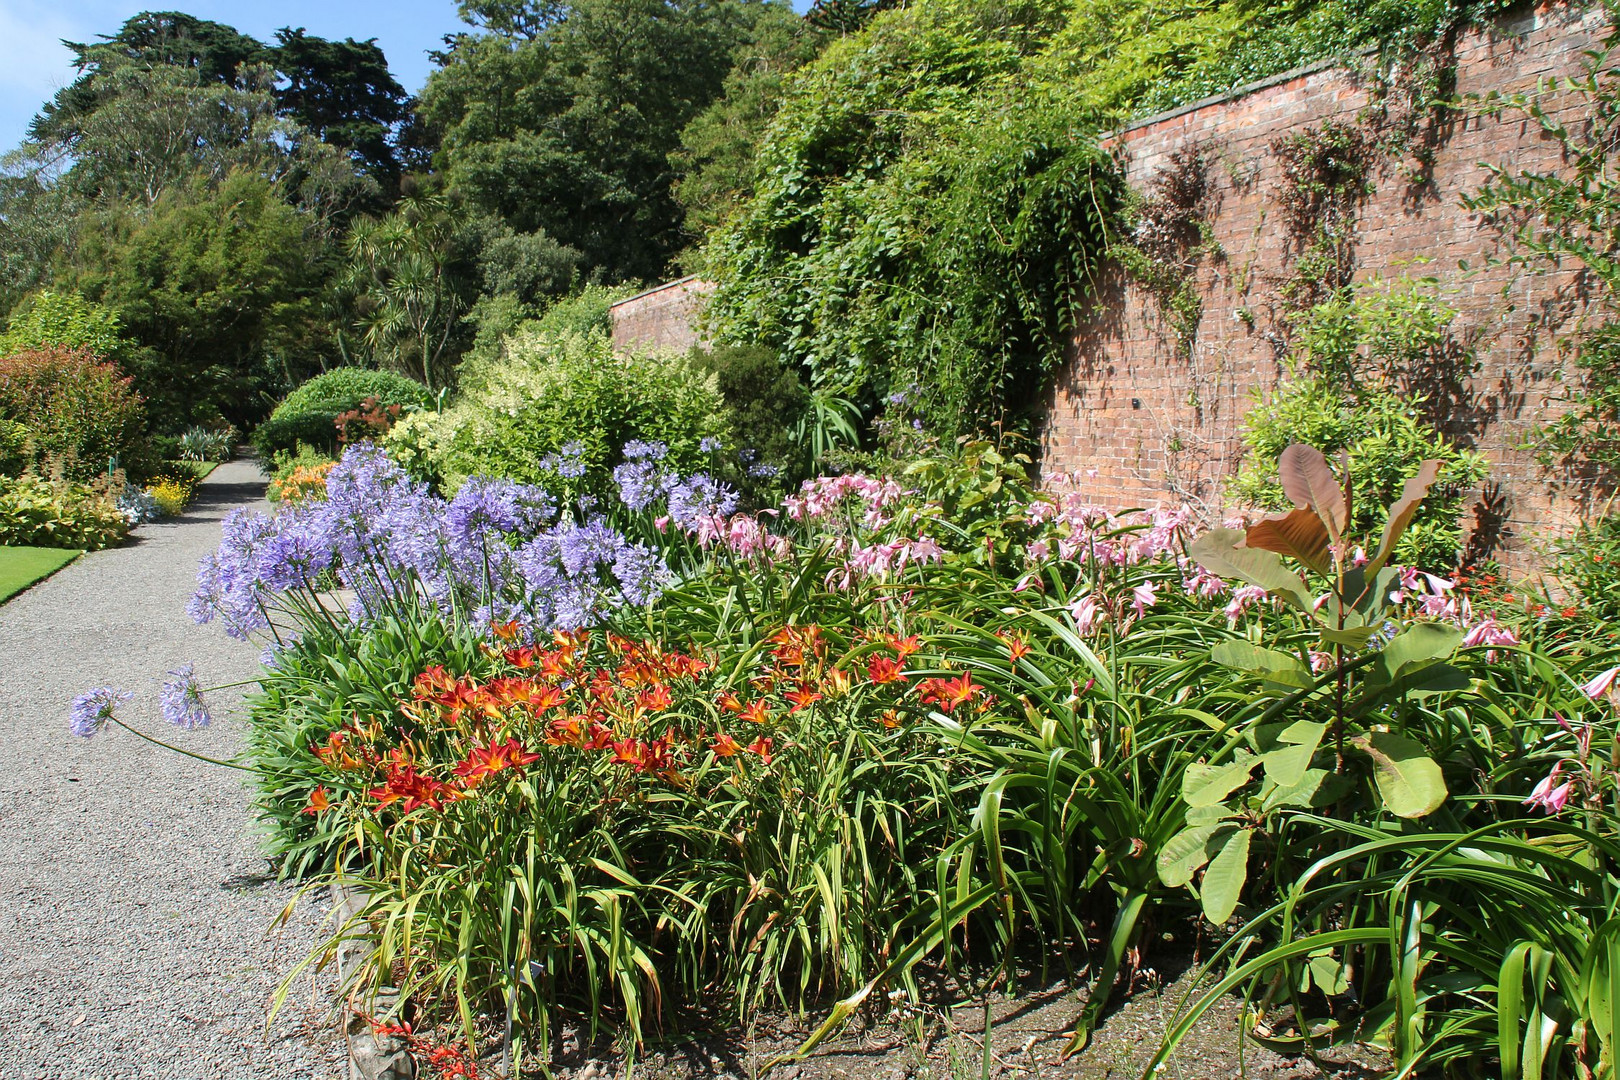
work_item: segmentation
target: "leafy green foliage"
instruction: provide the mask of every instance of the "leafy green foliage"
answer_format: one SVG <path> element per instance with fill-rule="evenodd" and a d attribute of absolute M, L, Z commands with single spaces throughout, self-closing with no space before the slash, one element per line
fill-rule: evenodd
<path fill-rule="evenodd" d="M 807 477 L 810 466 L 806 442 L 798 434 L 811 407 L 810 394 L 797 374 L 766 348 L 742 346 L 721 346 L 709 351 L 695 350 L 688 360 L 696 370 L 713 374 L 718 393 L 727 410 L 730 430 L 738 446 L 753 453 L 757 461 L 773 469 L 776 486 L 791 490 Z M 758 484 L 748 484 L 744 490 L 758 488 Z"/>
<path fill-rule="evenodd" d="M 730 2 L 714 5 L 641 0 L 583 0 L 564 9 L 520 15 L 523 5 L 502 5 L 498 13 L 468 10 L 492 32 L 457 36 L 440 56 L 442 65 L 422 92 L 420 108 L 424 120 L 443 134 L 439 165 L 450 184 L 476 211 L 495 217 L 522 235 L 543 234 L 581 253 L 585 273 L 611 282 L 658 279 L 682 243 L 679 212 L 671 192 L 673 172 L 668 160 L 683 127 L 718 94 L 736 49 L 759 20 L 782 21 L 786 6 L 757 2 Z"/>
<path fill-rule="evenodd" d="M 357 408 L 369 397 L 384 405 L 426 407 L 433 398 L 419 382 L 392 372 L 355 368 L 337 368 L 307 381 L 292 391 L 254 431 L 251 440 L 263 459 L 268 461 L 277 455 L 303 445 L 328 453 L 334 453 L 339 443 L 335 419 L 341 414 Z"/>
<path fill-rule="evenodd" d="M 754 196 L 755 156 L 766 129 L 781 103 L 789 74 L 814 58 L 826 42 L 809 21 L 795 19 L 785 9 L 767 8 L 754 27 L 754 39 L 738 50 L 739 58 L 726 77 L 719 97 L 680 131 L 680 146 L 671 152 L 670 160 L 678 174 L 674 192 L 684 214 L 684 232 L 699 241 Z"/>
<path fill-rule="evenodd" d="M 277 33 L 275 46 L 267 46 L 229 26 L 177 12 L 142 12 L 127 20 L 116 33 L 93 43 L 71 43 L 79 76 L 46 104 L 31 126 L 30 137 L 41 142 L 79 139 L 93 122 L 91 117 L 122 91 L 113 89 L 119 72 L 131 69 L 194 73 L 194 85 L 201 90 L 236 89 L 242 73 L 262 64 L 276 74 L 274 92 L 277 110 L 320 141 L 351 154 L 366 174 L 390 184 L 399 174 L 389 136 L 391 127 L 401 119 L 406 95 L 388 71 L 386 60 L 374 41 L 331 41 L 286 27 Z"/>
<path fill-rule="evenodd" d="M 609 338 L 601 333 L 551 335 L 530 326 L 511 337 L 499 359 L 466 367 L 456 399 L 441 413 L 420 413 L 397 424 L 385 441 L 414 472 L 438 479 L 447 490 L 454 490 L 470 475 L 489 475 L 542 484 L 555 493 L 588 493 L 600 499 L 614 490 L 611 474 L 625 443 L 637 439 L 662 442 L 669 446 L 671 467 L 690 473 L 708 460 L 698 445 L 707 436 L 727 436 L 726 410 L 711 378 L 698 373 L 681 357 L 625 357 L 614 353 Z M 585 470 L 579 477 L 562 476 L 557 469 L 558 455 L 578 462 Z"/>
<path fill-rule="evenodd" d="M 0 335 L 0 356 L 55 346 L 71 349 L 84 349 L 99 357 L 115 360 L 129 351 L 133 343 L 122 334 L 120 320 L 116 312 L 100 305 L 90 303 L 77 294 L 43 290 L 28 297 L 12 311 L 5 333 Z"/>
<path fill-rule="evenodd" d="M 1604 622 L 1620 622 L 1620 516 L 1611 512 L 1579 526 L 1574 535 L 1555 555 L 1554 570 L 1557 580 L 1572 591 L 1581 617 Z"/>
<path fill-rule="evenodd" d="M 128 377 L 87 350 L 57 346 L 0 356 L 0 419 L 21 424 L 27 431 L 25 458 L 32 467 L 57 470 L 70 479 L 83 481 L 106 474 L 116 463 L 132 465 L 144 447 L 145 406 Z"/>
<path fill-rule="evenodd" d="M 348 265 L 345 284 L 353 294 L 366 345 L 379 362 L 406 371 L 433 390 L 447 385 L 447 360 L 460 350 L 454 348 L 474 291 L 466 269 L 473 257 L 473 233 L 464 207 L 458 200 L 427 188 L 417 188 L 405 196 L 393 212 L 383 219 L 358 221 L 347 237 Z"/>
<path fill-rule="evenodd" d="M 1330 454 L 1349 453 L 1351 480 L 1358 494 L 1351 531 L 1371 532 L 1382 508 L 1393 502 L 1421 459 L 1433 458 L 1443 462 L 1437 489 L 1422 506 L 1397 555 L 1401 562 L 1443 572 L 1454 568 L 1461 552 L 1461 507 L 1468 490 L 1485 478 L 1488 466 L 1483 456 L 1459 446 L 1438 428 L 1446 410 L 1434 408 L 1420 386 L 1445 395 L 1473 370 L 1474 358 L 1448 331 L 1456 312 L 1439 300 L 1431 282 L 1368 283 L 1347 296 L 1336 296 L 1301 313 L 1292 348 L 1293 373 L 1272 394 L 1260 397 L 1245 418 L 1244 440 L 1253 456 L 1232 484 L 1238 498 L 1268 509 L 1283 509 L 1289 503 L 1272 469 L 1287 446 L 1301 442 Z"/>
<path fill-rule="evenodd" d="M 258 176 L 235 172 L 215 189 L 173 189 L 146 212 L 119 208 L 85 221 L 74 257 L 58 276 L 94 302 L 116 310 L 126 331 L 141 344 L 127 364 L 136 386 L 149 401 L 155 425 L 175 432 L 225 416 L 241 427 L 261 415 L 259 390 L 267 379 L 260 365 L 265 348 L 281 345 L 293 351 L 309 346 L 302 333 L 316 316 L 312 297 L 319 280 L 322 245 L 309 231 L 309 218 L 285 200 L 282 189 Z"/>
<path fill-rule="evenodd" d="M 1594 313 L 1568 342 L 1575 350 L 1576 379 L 1565 390 L 1570 409 L 1541 430 L 1541 449 L 1547 458 L 1582 457 L 1613 469 L 1620 461 L 1620 301 L 1620 187 L 1613 174 L 1616 139 L 1620 132 L 1620 72 L 1614 64 L 1620 31 L 1611 31 L 1602 48 L 1584 57 L 1582 75 L 1541 86 L 1534 92 L 1487 99 L 1481 103 L 1488 116 L 1518 115 L 1561 148 L 1559 170 L 1529 171 L 1516 162 L 1486 162 L 1490 180 L 1463 199 L 1465 207 L 1482 215 L 1498 229 L 1507 245 L 1506 264 L 1535 272 L 1547 272 L 1578 264 L 1592 280 Z M 1570 124 L 1544 109 L 1543 97 L 1554 90 L 1571 93 L 1581 104 L 1582 123 Z"/>
<path fill-rule="evenodd" d="M 704 257 L 720 285 L 709 308 L 725 339 L 762 342 L 806 367 L 813 384 L 859 401 L 870 415 L 889 393 L 905 393 L 911 410 L 947 434 L 1018 423 L 1037 395 L 1046 371 L 1058 363 L 1106 234 L 1120 186 L 1107 162 L 1058 96 L 1021 82 L 1021 59 L 1051 31 L 1051 17 L 1038 9 L 1021 9 L 1007 22 L 967 4 L 932 4 L 884 14 L 864 34 L 835 43 L 797 77 L 760 150 L 755 198 L 715 238 Z"/>
<path fill-rule="evenodd" d="M 992 5 L 963 0 L 925 0 L 878 16 L 787 79 L 780 106 L 763 132 L 752 173 L 740 173 L 727 189 L 752 194 L 712 235 L 699 262 L 720 285 L 710 309 L 722 339 L 765 344 L 807 369 L 812 385 L 858 401 L 868 421 L 897 393 L 907 395 L 900 420 L 919 419 L 942 435 L 1026 427 L 1069 343 L 1098 260 L 1121 240 L 1129 213 L 1121 183 L 1095 145 L 1098 131 L 1143 112 L 1187 102 L 1334 52 L 1381 44 L 1396 49 L 1438 40 L 1460 23 L 1499 6 L 1430 0 L 1418 4 L 1325 2 L 1116 3 Z M 1189 321 L 1188 295 L 1159 272 L 1154 283 L 1181 325 Z M 741 83 L 734 105 L 749 105 Z"/>
<path fill-rule="evenodd" d="M 25 475 L 18 477 L 0 477 L 0 546 L 20 546 L 91 550 L 98 550 L 119 544 L 128 533 L 128 523 L 104 491 L 89 485 Z"/>

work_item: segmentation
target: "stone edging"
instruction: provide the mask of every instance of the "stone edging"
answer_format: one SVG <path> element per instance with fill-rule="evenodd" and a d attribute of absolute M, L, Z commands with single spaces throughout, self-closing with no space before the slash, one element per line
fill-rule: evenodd
<path fill-rule="evenodd" d="M 419 1075 L 417 1064 L 404 1039 L 398 1036 L 376 1034 L 368 1018 L 354 1009 L 347 1000 L 340 1004 L 340 1023 L 345 1037 L 349 1080 L 416 1080 Z M 339 882 L 332 885 L 333 899 L 332 919 L 339 931 L 364 908 L 364 895 L 359 889 Z M 344 940 L 337 947 L 337 973 L 340 987 L 347 985 L 353 972 L 369 954 L 371 947 L 362 941 Z M 371 995 L 366 1004 L 372 1016 L 383 1014 L 397 1007 L 399 1000 L 398 989 L 386 987 Z"/>

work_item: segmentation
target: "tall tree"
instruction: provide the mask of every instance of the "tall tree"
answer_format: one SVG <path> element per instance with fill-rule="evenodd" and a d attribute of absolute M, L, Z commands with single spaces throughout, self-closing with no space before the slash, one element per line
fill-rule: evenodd
<path fill-rule="evenodd" d="M 397 189 L 400 167 L 391 137 L 404 116 L 407 94 L 389 72 L 385 55 L 374 39 L 334 41 L 308 35 L 303 28 L 278 30 L 276 46 L 268 51 L 268 60 L 280 76 L 275 92 L 282 111 L 315 137 L 350 154 L 360 169 L 390 193 Z"/>
<path fill-rule="evenodd" d="M 125 331 L 145 346 L 129 364 L 158 427 L 172 429 L 219 411 L 239 424 L 255 416 L 262 364 L 267 356 L 305 347 L 324 256 L 323 246 L 310 228 L 308 216 L 289 204 L 276 184 L 252 172 L 236 171 L 214 186 L 197 177 L 188 185 L 171 187 L 150 209 L 129 203 L 89 212 L 80 225 L 79 245 L 71 261 L 57 268 L 58 283 L 118 312 Z"/>
<path fill-rule="evenodd" d="M 486 32 L 462 35 L 451 42 L 421 98 L 424 119 L 443 134 L 438 164 L 474 209 L 495 216 L 521 234 L 543 233 L 581 252 L 587 271 L 612 281 L 661 277 L 683 240 L 680 209 L 671 192 L 676 174 L 668 158 L 687 122 L 718 95 L 738 44 L 751 39 L 757 22 L 786 8 L 777 0 L 578 0 L 558 15 L 549 5 L 465 5 Z"/>

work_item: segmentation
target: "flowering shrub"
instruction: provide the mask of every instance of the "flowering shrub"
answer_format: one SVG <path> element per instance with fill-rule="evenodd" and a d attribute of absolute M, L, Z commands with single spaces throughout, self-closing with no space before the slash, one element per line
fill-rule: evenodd
<path fill-rule="evenodd" d="M 163 516 L 174 516 L 180 514 L 195 496 L 199 481 L 195 473 L 183 472 L 159 476 L 146 486 L 145 492 L 154 502 Z"/>
<path fill-rule="evenodd" d="M 300 443 L 322 452 L 335 453 L 339 442 L 338 416 L 359 408 L 369 398 L 386 410 L 390 406 L 427 407 L 433 397 L 423 385 L 409 378 L 392 372 L 343 367 L 331 370 L 306 381 L 290 393 L 252 434 L 251 439 L 263 459 L 268 462 L 280 454 L 296 451 Z"/>
<path fill-rule="evenodd" d="M 1246 924 L 1219 985 L 1248 990 L 1260 1009 L 1277 979 L 1292 990 L 1293 1016 L 1265 1020 L 1280 1037 L 1302 1038 L 1343 1017 L 1338 1037 L 1387 1040 L 1404 1060 L 1505 1059 L 1507 1040 L 1556 1022 L 1569 1037 L 1542 1050 L 1548 1061 L 1598 1061 L 1608 1036 L 1583 1019 L 1602 1006 L 1583 971 L 1605 970 L 1606 879 L 1620 868 L 1613 834 L 1616 649 L 1551 635 L 1553 615 L 1477 604 L 1449 581 L 1390 564 L 1398 528 L 1358 550 L 1320 454 L 1283 478 L 1295 511 L 1200 534 L 1185 510 L 1108 512 L 1056 477 L 1052 493 L 1031 492 L 1020 459 L 976 444 L 888 475 L 820 477 L 770 511 L 739 513 L 736 494 L 709 475 L 682 475 L 655 444 L 623 447 L 611 503 L 566 502 L 534 486 L 476 478 L 442 500 L 370 446 L 351 448 L 327 477 L 327 501 L 228 521 L 220 551 L 204 564 L 195 615 L 270 638 L 248 741 L 277 855 L 291 874 L 340 869 L 368 887 L 373 903 L 353 928 L 376 936 L 370 980 L 399 977 L 422 1006 L 460 1013 L 473 1040 L 476 1011 L 512 1018 L 518 1052 L 543 1055 L 560 1011 L 644 1031 L 664 1002 L 698 999 L 747 1011 L 770 999 L 804 1010 L 843 994 L 807 1047 L 924 958 L 980 959 L 993 977 L 1027 946 L 1083 952 L 1094 984 L 1075 1029 L 1082 1042 L 1154 928 L 1181 937 L 1193 919 Z M 1519 1015 L 1502 972 L 1543 955 L 1570 1020 Z M 164 710 L 181 727 L 196 723 L 189 673 L 178 672 Z M 82 710 L 92 732 L 117 703 L 97 697 Z M 1421 497 L 1421 480 L 1391 510 L 1401 521 Z M 328 588 L 353 594 L 345 614 Z"/>
<path fill-rule="evenodd" d="M 30 435 L 30 463 L 40 467 L 53 458 L 68 480 L 83 481 L 107 474 L 110 463 L 139 454 L 144 444 L 145 407 L 142 400 L 116 366 L 83 349 L 47 347 L 0 356 L 0 421 L 8 420 L 25 425 Z"/>
<path fill-rule="evenodd" d="M 611 472 L 624 445 L 638 439 L 663 443 L 680 471 L 701 469 L 709 457 L 703 440 L 728 436 L 723 402 L 711 379 L 680 358 L 620 356 L 604 333 L 552 335 L 524 330 L 510 339 L 500 360 L 463 368 L 458 397 L 440 414 L 422 415 L 396 427 L 386 444 L 421 475 L 440 481 L 446 491 L 453 491 L 471 475 L 490 475 L 549 487 L 557 496 L 587 494 L 603 501 L 612 495 Z"/>

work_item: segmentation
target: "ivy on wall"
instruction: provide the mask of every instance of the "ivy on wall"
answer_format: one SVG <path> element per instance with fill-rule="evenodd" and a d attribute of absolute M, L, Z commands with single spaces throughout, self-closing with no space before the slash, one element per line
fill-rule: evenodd
<path fill-rule="evenodd" d="M 1183 235 L 1198 215 L 1182 206 L 1187 192 L 1129 196 L 1116 164 L 1098 149 L 1099 134 L 1142 112 L 1179 104 L 1322 57 L 1380 45 L 1402 52 L 1445 37 L 1464 21 L 1505 5 L 1498 0 L 1298 0 L 1267 5 L 1241 0 L 918 0 L 881 14 L 784 81 L 784 97 L 755 154 L 752 196 L 709 239 L 702 262 L 718 286 L 709 307 L 710 329 L 720 340 L 764 343 L 804 368 L 815 389 L 854 400 L 868 421 L 889 411 L 945 436 L 1031 428 L 1090 299 L 1096 271 L 1112 256 L 1135 261 L 1134 272 L 1160 299 L 1186 352 L 1200 316 L 1186 282 L 1204 240 Z M 1169 226 L 1166 236 L 1130 242 L 1145 222 Z"/>

